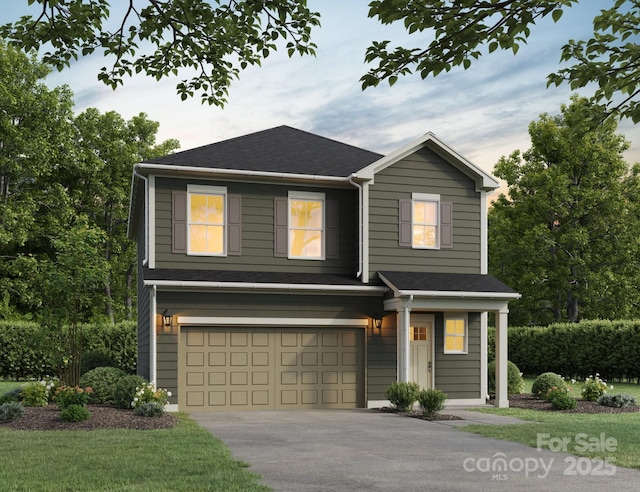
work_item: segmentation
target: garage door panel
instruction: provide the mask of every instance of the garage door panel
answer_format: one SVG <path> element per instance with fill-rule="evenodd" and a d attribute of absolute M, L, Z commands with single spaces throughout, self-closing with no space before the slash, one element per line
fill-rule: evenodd
<path fill-rule="evenodd" d="M 357 329 L 323 328 L 195 328 L 183 327 L 180 378 L 183 389 L 180 393 L 180 406 L 196 410 L 219 409 L 338 408 L 352 408 L 364 403 L 364 358 L 363 353 L 364 331 Z"/>

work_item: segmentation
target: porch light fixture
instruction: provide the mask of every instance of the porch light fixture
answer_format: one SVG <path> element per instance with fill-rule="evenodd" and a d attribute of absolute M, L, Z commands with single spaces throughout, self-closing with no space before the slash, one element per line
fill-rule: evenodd
<path fill-rule="evenodd" d="M 162 312 L 163 325 L 166 327 L 171 327 L 173 323 L 173 316 L 169 314 L 167 314 L 169 309 L 165 309 L 163 313 Z"/>
<path fill-rule="evenodd" d="M 374 327 L 378 330 L 380 330 L 382 326 L 382 317 L 380 314 L 376 313 L 375 313 L 372 318 L 372 323 Z"/>

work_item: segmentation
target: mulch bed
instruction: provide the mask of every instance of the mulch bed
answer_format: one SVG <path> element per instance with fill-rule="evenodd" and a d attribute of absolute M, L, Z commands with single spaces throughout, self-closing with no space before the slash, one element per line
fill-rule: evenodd
<path fill-rule="evenodd" d="M 383 412 L 392 413 L 409 417 L 430 421 L 457 420 L 464 420 L 460 417 L 451 415 L 443 414 L 438 414 L 432 417 L 427 417 L 422 414 L 422 412 L 418 411 L 400 412 L 393 408 L 389 407 L 383 407 L 376 409 Z"/>
<path fill-rule="evenodd" d="M 0 421 L 0 429 L 4 428 L 16 430 L 88 430 L 111 429 L 134 429 L 138 430 L 165 429 L 175 426 L 178 417 L 170 414 L 165 414 L 159 417 L 146 417 L 137 415 L 131 410 L 127 410 L 105 405 L 88 405 L 87 409 L 91 412 L 90 418 L 80 422 L 66 422 L 61 419 L 58 407 L 54 403 L 43 407 L 25 407 L 25 414 L 13 421 L 5 422 Z"/>
<path fill-rule="evenodd" d="M 586 401 L 578 399 L 576 408 L 569 410 L 555 410 L 550 402 L 535 397 L 531 394 L 520 394 L 509 397 L 510 408 L 517 408 L 564 413 L 603 414 L 601 413 L 612 414 L 640 412 L 640 406 L 624 408 L 609 407 L 600 405 L 595 402 Z"/>
<path fill-rule="evenodd" d="M 603 414 L 636 413 L 640 411 L 640 406 L 621 408 L 610 407 L 599 405 L 595 402 L 581 400 L 577 400 L 577 405 L 575 409 L 567 410 L 557 410 L 553 408 L 551 403 L 545 400 L 534 397 L 532 394 L 520 394 L 509 397 L 509 404 L 511 408 L 515 408 L 562 413 Z M 460 417 L 443 414 L 439 414 L 433 417 L 424 417 L 420 411 L 403 412 L 399 412 L 392 408 L 387 407 L 377 409 L 382 411 L 430 421 L 447 420 L 465 420 Z"/>

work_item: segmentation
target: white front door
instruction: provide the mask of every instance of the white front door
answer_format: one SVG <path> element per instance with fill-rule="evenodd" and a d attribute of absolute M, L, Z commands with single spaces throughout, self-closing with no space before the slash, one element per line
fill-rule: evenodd
<path fill-rule="evenodd" d="M 432 373 L 433 369 L 432 362 L 432 342 L 433 322 L 427 321 L 410 327 L 410 367 L 411 381 L 415 382 L 419 385 L 421 389 L 428 389 L 432 387 Z"/>

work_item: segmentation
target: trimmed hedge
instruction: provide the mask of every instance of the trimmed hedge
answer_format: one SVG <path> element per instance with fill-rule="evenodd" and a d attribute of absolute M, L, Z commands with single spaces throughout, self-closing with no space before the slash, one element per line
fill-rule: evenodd
<path fill-rule="evenodd" d="M 534 376 L 547 372 L 553 372 L 568 378 L 584 379 L 597 373 L 605 380 L 631 380 L 640 378 L 640 321 L 617 321 L 596 320 L 577 323 L 554 324 L 547 327 L 510 327 L 508 331 L 508 346 L 509 359 L 515 363 L 526 376 Z M 490 349 L 489 360 L 494 359 L 493 350 L 496 330 L 490 327 L 488 344 Z"/>
<path fill-rule="evenodd" d="M 65 351 L 58 345 L 59 334 L 52 333 L 51 329 L 32 322 L 0 321 L 0 378 L 23 380 L 42 377 L 56 374 L 56 359 Z M 103 353 L 112 359 L 116 366 L 128 373 L 135 374 L 137 357 L 137 328 L 135 322 L 123 322 L 113 325 L 82 325 L 83 352 L 95 351 Z"/>

